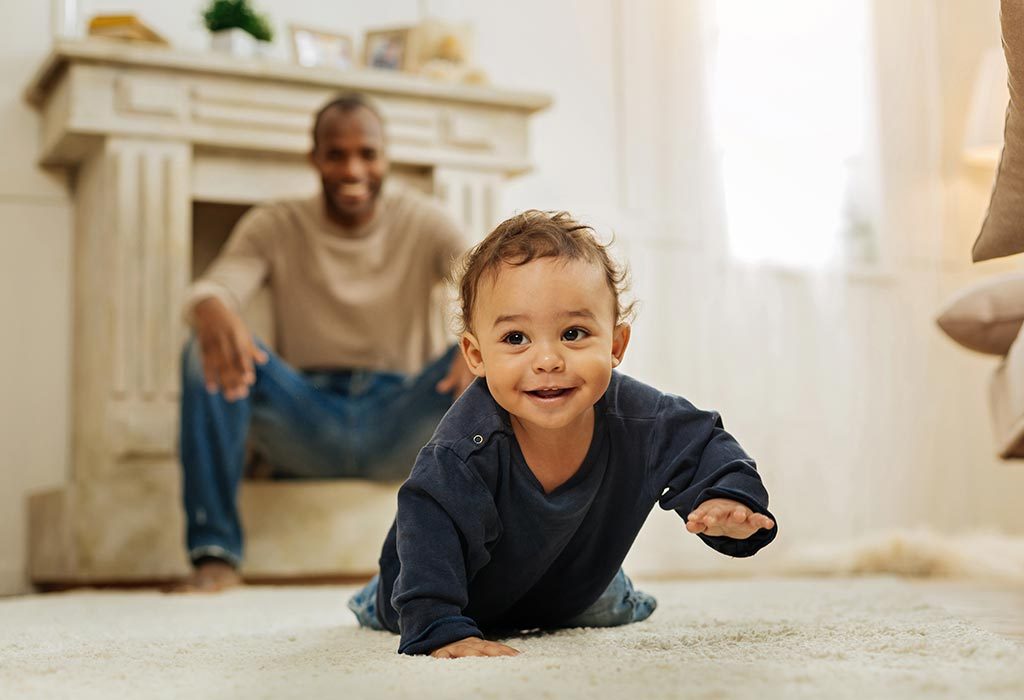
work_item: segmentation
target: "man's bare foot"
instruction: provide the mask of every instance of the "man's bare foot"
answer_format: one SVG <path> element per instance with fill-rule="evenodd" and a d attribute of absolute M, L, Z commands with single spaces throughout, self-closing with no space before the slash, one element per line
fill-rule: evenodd
<path fill-rule="evenodd" d="M 213 593 L 240 586 L 243 584 L 242 578 L 234 567 L 222 560 L 210 556 L 199 560 L 194 566 L 193 572 L 187 581 L 174 588 L 172 592 L 188 592 Z"/>

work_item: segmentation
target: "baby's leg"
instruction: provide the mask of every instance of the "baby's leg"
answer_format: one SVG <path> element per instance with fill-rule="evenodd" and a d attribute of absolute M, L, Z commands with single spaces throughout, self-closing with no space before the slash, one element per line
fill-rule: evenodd
<path fill-rule="evenodd" d="M 377 630 L 385 630 L 377 614 L 377 596 L 379 585 L 379 575 L 375 575 L 366 586 L 351 597 L 348 602 L 348 607 L 355 615 L 361 627 Z"/>
<path fill-rule="evenodd" d="M 621 568 L 604 593 L 590 606 L 585 611 L 568 621 L 565 626 L 570 627 L 607 627 L 623 625 L 641 621 L 650 616 L 658 605 L 654 597 L 641 591 L 636 590 Z"/>

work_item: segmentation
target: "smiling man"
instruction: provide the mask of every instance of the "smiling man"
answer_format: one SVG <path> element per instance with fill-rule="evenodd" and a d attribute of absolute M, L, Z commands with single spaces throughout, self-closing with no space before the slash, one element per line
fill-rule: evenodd
<path fill-rule="evenodd" d="M 389 480 L 403 479 L 442 415 L 473 378 L 460 354 L 434 331 L 440 312 L 433 303 L 433 291 L 466 245 L 461 230 L 436 202 L 389 179 L 384 124 L 378 110 L 361 95 L 345 95 L 326 104 L 315 117 L 310 161 L 320 176 L 321 191 L 312 198 L 274 202 L 253 208 L 240 220 L 220 255 L 188 292 L 185 314 L 195 333 L 184 350 L 180 452 L 183 468 L 188 552 L 194 568 L 189 590 L 214 591 L 238 584 L 244 544 L 235 497 L 243 472 L 247 442 L 282 475 L 315 478 L 341 477 Z M 273 351 L 252 335 L 239 313 L 264 284 L 271 292 L 277 344 Z"/>

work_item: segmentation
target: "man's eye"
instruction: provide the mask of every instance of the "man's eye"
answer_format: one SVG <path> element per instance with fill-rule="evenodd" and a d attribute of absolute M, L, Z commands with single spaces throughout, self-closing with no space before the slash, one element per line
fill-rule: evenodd
<path fill-rule="evenodd" d="M 569 342 L 580 340 L 588 336 L 588 332 L 581 328 L 570 328 L 563 333 L 562 339 Z"/>
<path fill-rule="evenodd" d="M 362 151 L 362 155 L 363 159 L 368 161 L 372 161 L 377 159 L 378 154 L 376 150 L 371 150 L 367 149 Z"/>
<path fill-rule="evenodd" d="M 524 334 L 520 332 L 512 332 L 505 335 L 502 341 L 511 345 L 521 345 L 526 342 L 526 338 Z"/>

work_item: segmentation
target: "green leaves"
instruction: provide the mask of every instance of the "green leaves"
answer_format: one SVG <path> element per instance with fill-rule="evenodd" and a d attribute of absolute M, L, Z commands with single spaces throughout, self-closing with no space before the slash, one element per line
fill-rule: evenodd
<path fill-rule="evenodd" d="M 212 32 L 236 28 L 244 30 L 260 41 L 271 41 L 273 37 L 273 31 L 266 16 L 262 14 L 257 14 L 250 5 L 248 0 L 213 0 L 202 15 L 206 27 Z"/>

